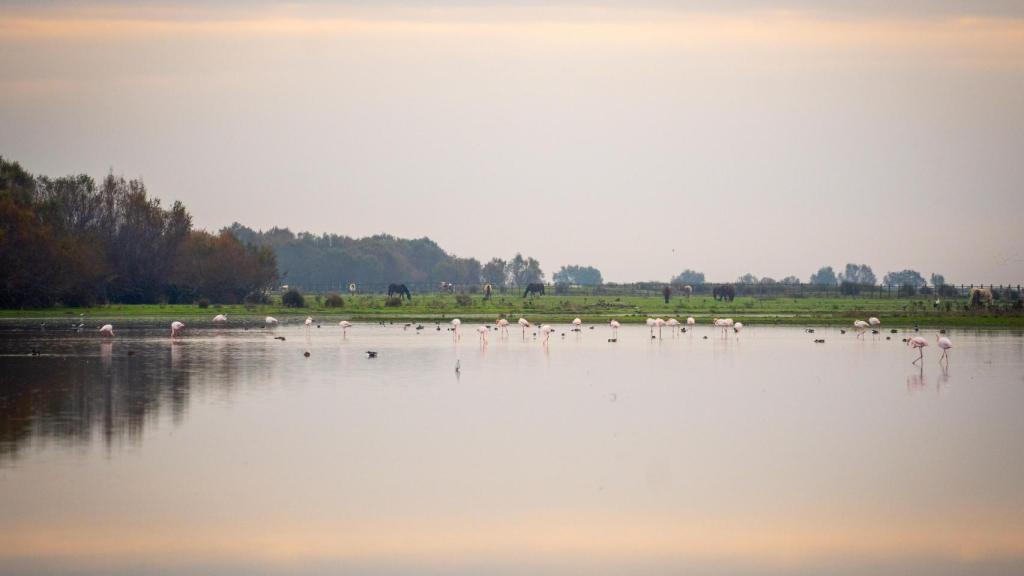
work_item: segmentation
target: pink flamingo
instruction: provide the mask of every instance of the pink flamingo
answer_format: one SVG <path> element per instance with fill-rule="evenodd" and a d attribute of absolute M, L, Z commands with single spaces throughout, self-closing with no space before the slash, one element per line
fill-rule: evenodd
<path fill-rule="evenodd" d="M 488 343 L 488 336 L 489 328 L 484 325 L 480 325 L 476 330 L 479 336 L 481 345 L 484 346 Z"/>
<path fill-rule="evenodd" d="M 652 339 L 654 338 L 653 329 L 656 323 L 655 319 L 650 318 L 646 318 L 646 325 L 649 327 L 650 331 L 650 335 Z"/>
<path fill-rule="evenodd" d="M 525 335 L 526 331 L 531 325 L 529 321 L 522 317 L 518 319 L 518 324 L 521 326 L 523 339 L 525 340 Z"/>
<path fill-rule="evenodd" d="M 581 319 L 577 317 L 572 322 L 573 327 L 574 331 L 579 332 L 581 331 L 582 320 Z"/>
<path fill-rule="evenodd" d="M 662 339 L 662 328 L 665 324 L 667 322 L 661 318 L 655 318 L 654 321 L 654 325 L 659 328 L 657 329 L 659 330 L 658 339 Z"/>
<path fill-rule="evenodd" d="M 745 326 L 740 322 L 736 322 L 733 327 L 735 333 L 738 335 L 743 328 Z"/>
<path fill-rule="evenodd" d="M 178 336 L 176 335 L 185 328 L 185 324 L 178 321 L 173 321 L 171 324 L 171 338 Z"/>
<path fill-rule="evenodd" d="M 948 352 L 953 346 L 952 342 L 948 337 L 940 336 L 936 333 L 936 338 L 937 344 L 942 350 L 942 354 L 940 357 L 939 362 L 941 363 L 944 358 L 948 365 Z"/>
<path fill-rule="evenodd" d="M 612 337 L 617 340 L 617 334 L 620 324 L 617 320 L 612 319 L 609 323 L 612 330 Z"/>
<path fill-rule="evenodd" d="M 343 320 L 339 322 L 339 326 L 340 326 L 343 332 L 343 338 L 348 336 L 347 335 L 347 329 L 349 329 L 352 325 L 351 323 L 345 320 Z"/>
<path fill-rule="evenodd" d="M 213 319 L 213 323 L 219 325 L 225 324 L 229 321 L 228 320 L 227 316 L 223 314 L 217 314 Z"/>
<path fill-rule="evenodd" d="M 508 329 L 509 321 L 504 318 L 499 318 L 496 323 L 497 326 L 500 330 L 502 336 L 507 337 L 508 335 Z"/>
<path fill-rule="evenodd" d="M 678 320 L 674 318 L 671 318 L 666 321 L 666 325 L 672 329 L 673 336 L 677 335 L 676 331 L 680 324 Z"/>
<path fill-rule="evenodd" d="M 461 324 L 461 320 L 457 318 L 450 321 L 453 328 L 453 340 L 461 340 L 461 335 L 459 332 L 459 327 Z"/>
<path fill-rule="evenodd" d="M 113 326 L 110 324 L 104 324 L 98 331 L 103 335 L 113 337 L 114 333 Z"/>
<path fill-rule="evenodd" d="M 916 336 L 918 337 L 913 337 L 908 340 L 907 343 L 912 349 L 919 349 L 919 355 L 918 359 L 914 360 L 911 364 L 915 364 L 919 361 L 923 360 L 923 348 L 929 345 L 928 341 L 924 337 Z"/>
<path fill-rule="evenodd" d="M 689 316 L 686 320 L 686 324 L 691 330 L 691 335 L 693 326 L 695 326 L 696 322 L 694 318 Z"/>
<path fill-rule="evenodd" d="M 857 337 L 859 338 L 862 337 L 865 332 L 870 326 L 870 324 L 862 320 L 855 320 L 853 324 L 854 328 L 858 333 Z"/>
<path fill-rule="evenodd" d="M 542 325 L 540 330 L 544 337 L 543 340 L 543 344 L 547 346 L 551 333 L 555 330 L 549 325 Z"/>

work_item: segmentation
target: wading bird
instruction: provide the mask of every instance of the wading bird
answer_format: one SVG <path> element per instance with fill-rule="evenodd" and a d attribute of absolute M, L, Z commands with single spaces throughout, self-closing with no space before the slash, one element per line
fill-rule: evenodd
<path fill-rule="evenodd" d="M 577 332 L 581 330 L 582 321 L 581 319 L 577 317 L 572 322 L 574 329 Z"/>
<path fill-rule="evenodd" d="M 506 318 L 501 318 L 497 320 L 496 325 L 500 331 L 502 336 L 507 337 L 508 335 L 508 328 L 509 322 Z"/>
<path fill-rule="evenodd" d="M 349 329 L 352 325 L 351 323 L 345 320 L 343 320 L 339 322 L 339 326 L 340 326 L 343 332 L 343 337 L 347 337 L 347 329 Z"/>
<path fill-rule="evenodd" d="M 489 328 L 484 325 L 480 325 L 476 330 L 479 336 L 481 345 L 486 345 L 488 342 L 488 336 Z"/>
<path fill-rule="evenodd" d="M 666 321 L 666 325 L 670 327 L 673 332 L 673 336 L 675 336 L 677 328 L 680 326 L 680 322 L 676 318 L 671 318 Z"/>
<path fill-rule="evenodd" d="M 213 323 L 216 324 L 224 324 L 228 322 L 228 319 L 226 315 L 222 314 L 217 314 L 213 319 Z"/>
<path fill-rule="evenodd" d="M 939 362 L 941 363 L 944 358 L 948 365 L 948 350 L 953 347 L 951 340 L 947 337 L 936 334 L 936 339 L 938 347 L 942 350 L 942 354 L 940 357 Z"/>
<path fill-rule="evenodd" d="M 654 318 L 654 325 L 659 329 L 658 339 L 662 339 L 662 328 L 665 324 L 665 320 L 661 318 Z M 652 334 L 653 336 L 653 331 Z"/>
<path fill-rule="evenodd" d="M 655 320 L 656 319 L 648 318 L 646 320 L 646 324 L 649 328 L 651 338 L 654 338 L 653 329 L 656 323 Z"/>
<path fill-rule="evenodd" d="M 523 338 L 525 341 L 525 335 L 526 331 L 531 325 L 529 321 L 524 318 L 519 318 L 518 323 L 522 328 L 522 332 Z"/>
<path fill-rule="evenodd" d="M 907 345 L 914 349 L 919 349 L 919 357 L 912 362 L 912 364 L 916 364 L 919 361 L 923 360 L 923 348 L 929 346 L 928 342 L 924 337 L 917 336 L 907 340 Z"/>
<path fill-rule="evenodd" d="M 114 333 L 113 326 L 110 324 L 104 324 L 98 331 L 103 335 L 113 337 Z"/>
<path fill-rule="evenodd" d="M 459 327 L 461 324 L 461 319 L 456 318 L 450 321 L 453 328 L 453 339 L 457 340 L 460 339 Z"/>
<path fill-rule="evenodd" d="M 740 333 L 744 326 L 741 322 L 736 322 L 733 327 L 735 333 L 738 334 Z"/>
<path fill-rule="evenodd" d="M 858 334 L 857 337 L 859 338 L 863 336 L 864 332 L 868 329 L 870 325 L 866 322 L 862 320 L 855 320 L 853 325 Z"/>
<path fill-rule="evenodd" d="M 548 341 L 549 341 L 550 335 L 554 330 L 550 325 L 542 325 L 540 330 L 544 337 L 543 340 L 544 345 L 547 345 Z"/>
<path fill-rule="evenodd" d="M 171 338 L 175 337 L 181 331 L 185 328 L 185 324 L 178 321 L 173 321 L 171 324 Z"/>
<path fill-rule="evenodd" d="M 279 322 L 276 318 L 269 316 L 268 315 L 265 319 L 265 323 L 266 327 L 272 327 L 277 326 Z"/>
<path fill-rule="evenodd" d="M 612 335 L 613 339 L 617 340 L 617 334 L 620 324 L 617 320 L 611 319 L 609 324 L 612 330 Z"/>

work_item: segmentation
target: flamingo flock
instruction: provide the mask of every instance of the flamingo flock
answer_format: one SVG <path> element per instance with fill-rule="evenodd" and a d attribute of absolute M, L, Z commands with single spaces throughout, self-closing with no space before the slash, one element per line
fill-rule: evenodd
<path fill-rule="evenodd" d="M 644 321 L 649 328 L 651 339 L 662 339 L 663 326 L 669 326 L 674 337 L 679 329 L 684 332 L 696 326 L 696 319 L 692 316 L 686 318 L 685 325 L 676 319 L 648 318 Z M 743 322 L 737 322 L 730 318 L 714 318 L 711 325 L 721 330 L 723 339 L 731 328 L 737 339 L 744 328 Z M 903 339 L 907 346 L 919 353 L 912 363 L 916 364 L 924 360 L 924 349 L 930 345 L 929 341 L 920 335 Z M 852 323 L 858 339 L 870 328 L 875 335 L 879 333 L 878 328 L 883 323 L 876 317 L 871 317 L 866 321 L 858 319 Z M 954 346 L 950 338 L 936 333 L 934 342 L 941 351 L 939 362 L 948 365 L 950 351 Z M 556 330 L 552 325 L 542 324 L 534 335 L 535 339 L 539 332 L 543 345 L 548 345 L 551 336 Z M 503 339 L 508 336 L 509 321 L 503 317 L 496 320 L 493 327 Z M 478 335 L 481 346 L 487 346 L 491 326 L 485 324 L 474 328 Z M 614 318 L 607 323 L 612 332 L 608 342 L 617 342 L 621 323 Z M 187 327 L 183 322 L 173 321 L 170 325 L 172 339 L 178 338 Z M 457 318 L 450 320 L 450 329 L 453 333 L 453 339 L 458 342 L 461 338 L 460 328 L 462 321 Z M 98 331 L 100 335 L 111 338 L 115 336 L 114 326 L 108 323 L 101 326 Z M 526 318 L 519 318 L 516 322 L 521 328 L 524 341 L 527 330 L 533 326 Z M 355 325 L 345 319 L 337 323 L 341 330 L 343 338 L 347 338 L 347 331 Z M 228 317 L 222 313 L 212 318 L 212 323 L 217 326 L 228 325 Z M 571 331 L 581 333 L 583 322 L 581 318 L 575 318 L 569 323 Z M 266 316 L 263 323 L 267 329 L 275 328 L 280 324 L 279 320 L 271 316 Z M 308 335 L 309 329 L 315 322 L 312 317 L 307 317 L 303 323 Z M 84 326 L 84 322 L 75 330 L 80 332 Z M 416 328 L 417 332 L 424 327 L 420 325 Z M 658 328 L 658 335 L 654 334 L 654 328 Z M 818 344 L 825 339 L 815 339 Z M 806 332 L 814 332 L 809 327 Z M 839 332 L 845 335 L 846 329 Z M 277 339 L 284 340 L 284 336 Z"/>

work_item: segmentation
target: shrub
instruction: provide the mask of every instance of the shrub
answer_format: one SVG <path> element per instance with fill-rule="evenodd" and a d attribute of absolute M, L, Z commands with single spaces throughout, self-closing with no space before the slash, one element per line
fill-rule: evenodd
<path fill-rule="evenodd" d="M 472 298 L 465 294 L 459 294 L 455 295 L 455 299 L 456 303 L 460 306 L 470 306 L 472 303 Z"/>
<path fill-rule="evenodd" d="M 384 305 L 388 307 L 398 307 L 402 306 L 402 298 L 399 296 L 390 296 L 385 299 Z"/>
<path fill-rule="evenodd" d="M 299 291 L 295 289 L 289 289 L 282 297 L 282 304 L 287 307 L 297 308 L 300 307 L 305 307 L 305 299 Z"/>
<path fill-rule="evenodd" d="M 248 294 L 244 299 L 244 303 L 251 306 L 257 305 L 270 304 L 269 296 L 265 292 L 259 291 L 255 291 Z"/>
<path fill-rule="evenodd" d="M 202 309 L 204 309 L 209 308 L 210 304 L 211 304 L 209 299 L 205 298 L 200 298 L 197 302 L 198 307 Z"/>
<path fill-rule="evenodd" d="M 326 296 L 324 303 L 325 306 L 331 308 L 344 307 L 344 299 L 340 295 L 335 293 L 331 293 Z"/>

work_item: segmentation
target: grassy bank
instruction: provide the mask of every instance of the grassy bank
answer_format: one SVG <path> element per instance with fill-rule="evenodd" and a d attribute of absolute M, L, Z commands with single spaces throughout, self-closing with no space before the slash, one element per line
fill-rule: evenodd
<path fill-rule="evenodd" d="M 446 320 L 457 317 L 467 320 L 491 321 L 503 314 L 513 320 L 523 316 L 534 322 L 564 322 L 578 316 L 588 323 L 606 322 L 613 318 L 625 323 L 643 323 L 647 317 L 696 317 L 699 321 L 716 317 L 731 317 L 749 324 L 794 325 L 849 325 L 853 319 L 877 315 L 886 325 L 962 326 L 1024 328 L 1024 314 L 1007 306 L 981 311 L 965 311 L 962 301 L 948 301 L 935 308 L 930 300 L 914 299 L 832 298 L 738 298 L 732 302 L 720 302 L 708 297 L 674 298 L 667 305 L 661 298 L 632 296 L 602 298 L 598 297 L 552 295 L 528 299 L 511 296 L 496 296 L 489 302 L 476 295 L 459 303 L 454 295 L 419 295 L 399 306 L 387 306 L 383 295 L 346 296 L 343 307 L 329 308 L 312 296 L 307 296 L 306 308 L 285 308 L 277 298 L 271 304 L 255 306 L 230 305 L 201 308 L 195 305 L 113 305 L 88 308 L 60 308 L 21 310 L 0 310 L 0 318 L 19 320 L 72 319 L 82 315 L 91 319 L 191 319 L 197 322 L 209 321 L 215 314 L 227 314 L 229 318 L 258 320 L 267 315 L 283 318 L 311 315 L 325 320 L 339 318 L 361 321 L 425 321 Z"/>

